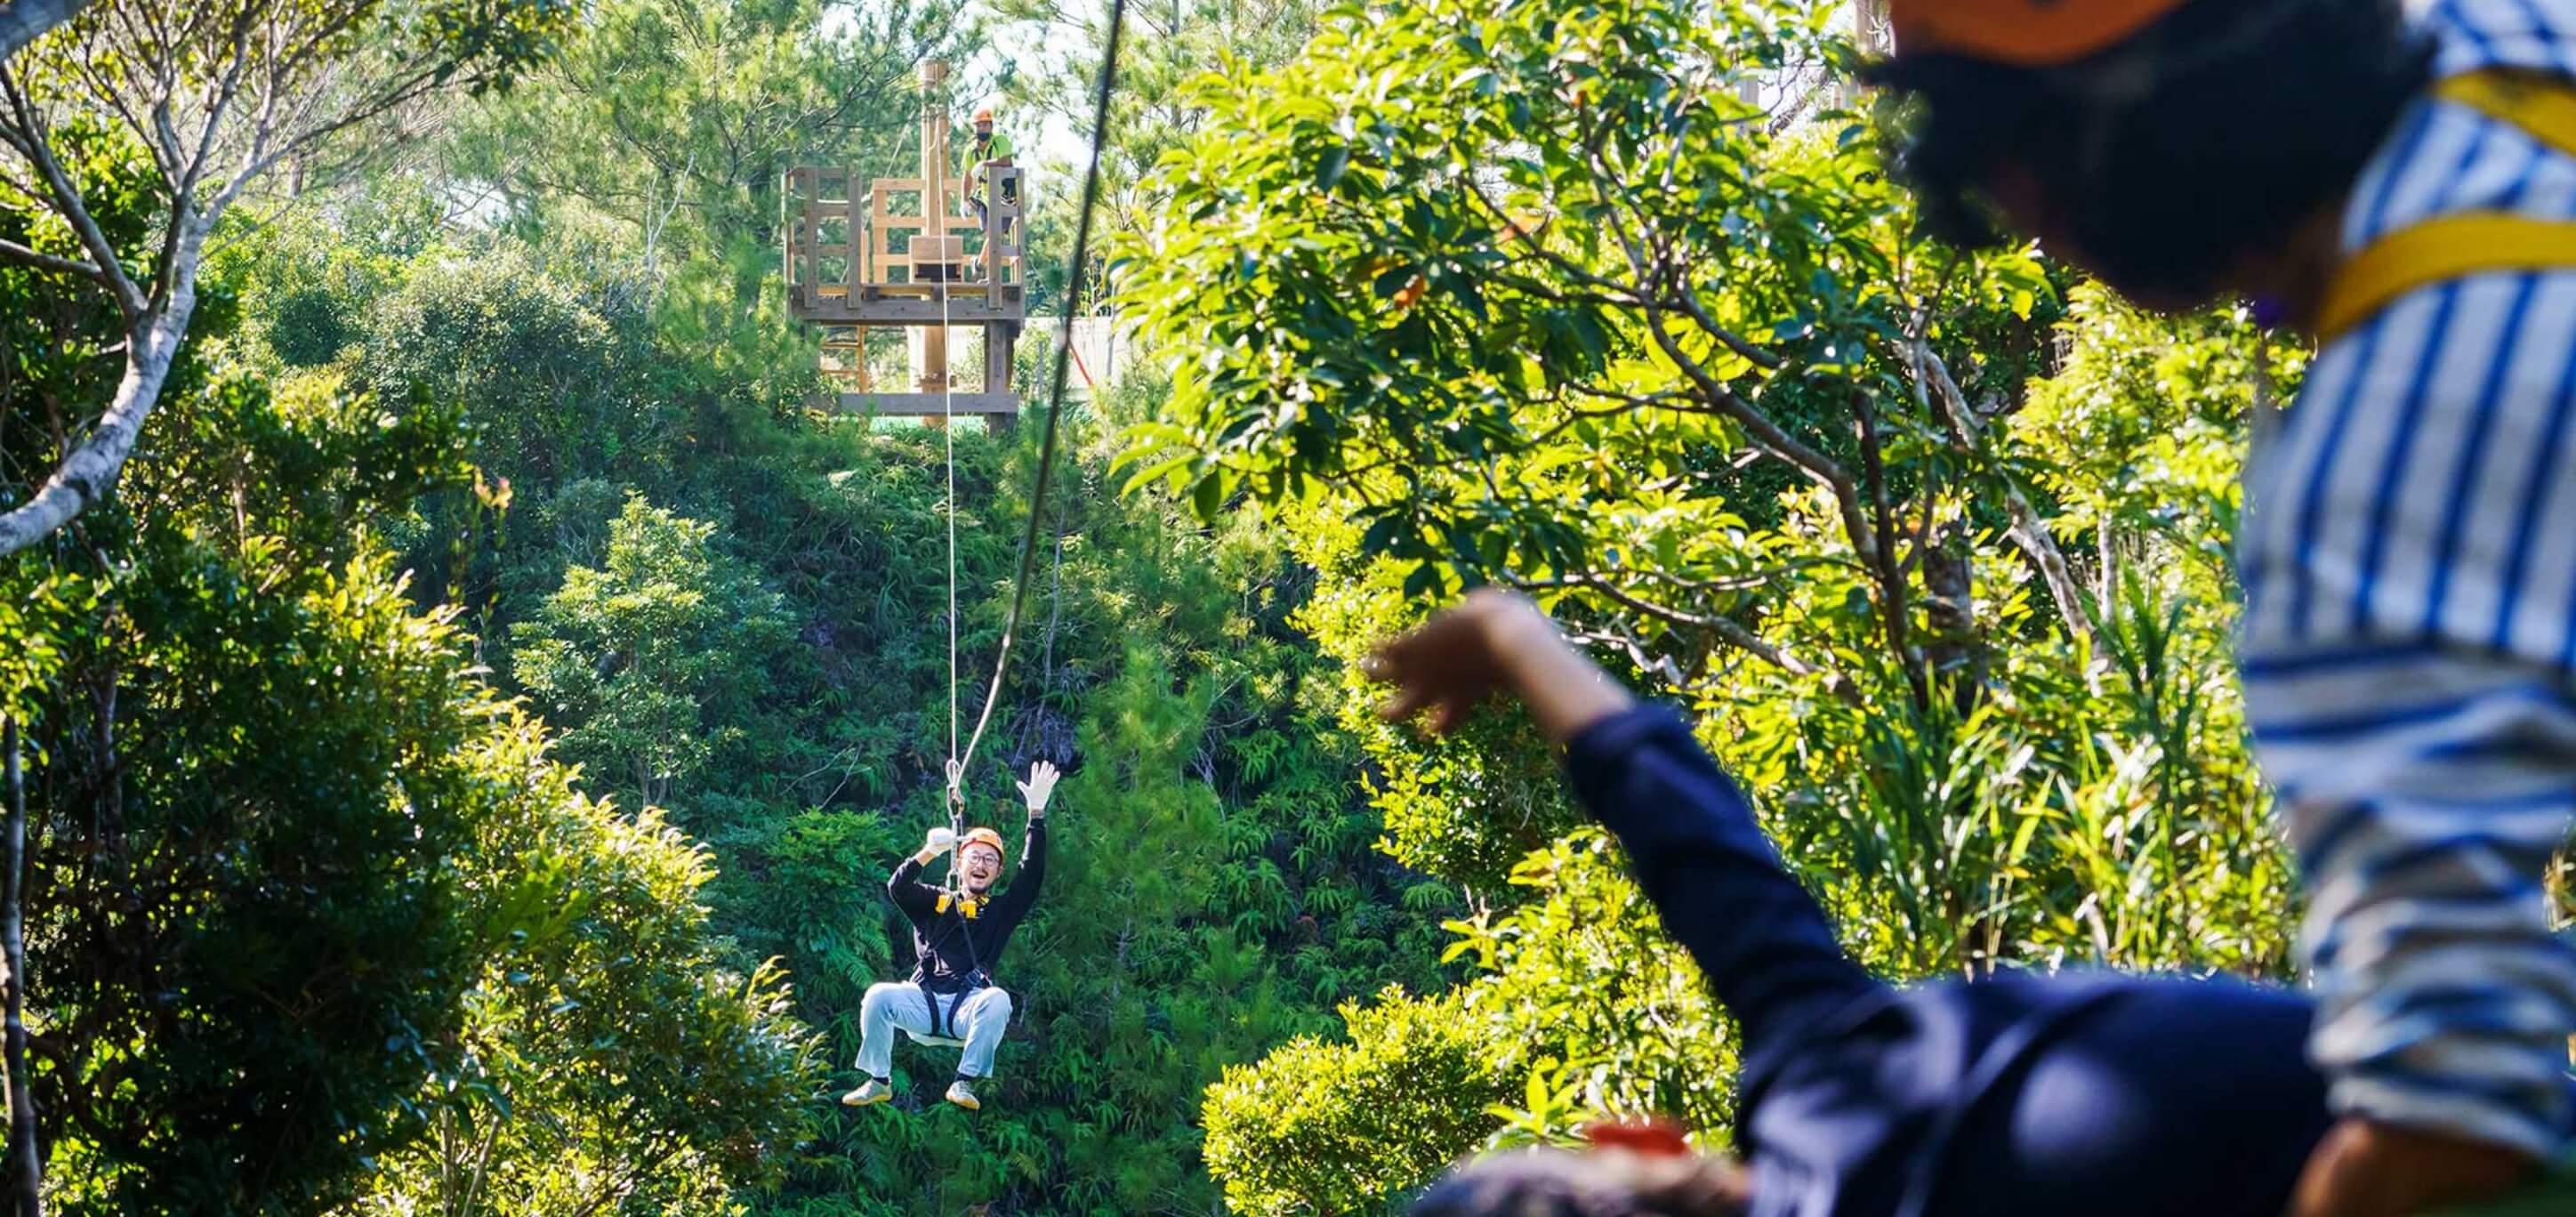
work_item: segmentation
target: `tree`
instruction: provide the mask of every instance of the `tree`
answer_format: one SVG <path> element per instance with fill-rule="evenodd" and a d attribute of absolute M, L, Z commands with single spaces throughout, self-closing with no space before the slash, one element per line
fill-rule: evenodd
<path fill-rule="evenodd" d="M 461 194 L 494 201 L 493 210 L 551 260 L 602 282 L 594 307 L 608 315 L 642 314 L 672 340 L 697 344 L 697 362 L 803 394 L 816 384 L 813 337 L 787 314 L 777 272 L 783 171 L 796 164 L 822 164 L 902 177 L 915 173 L 916 66 L 923 57 L 970 57 L 978 44 L 957 0 L 614 0 L 588 7 L 585 35 L 505 95 L 462 109 L 434 159 L 438 174 Z"/>
<path fill-rule="evenodd" d="M 955 6 L 939 2 L 860 6 L 845 0 L 615 0 L 595 7 L 583 39 L 532 71 L 519 88 L 464 113 L 442 151 L 447 173 L 497 189 L 523 219 L 593 208 L 626 228 L 642 279 L 658 286 L 663 261 L 743 238 L 756 247 L 773 246 L 779 173 L 790 163 L 848 164 L 909 176 L 919 107 L 914 74 L 919 60 L 970 50 Z"/>
<path fill-rule="evenodd" d="M 1765 4 L 1710 23 L 1696 9 L 1644 0 L 1561 21 L 1550 7 L 1421 5 L 1387 19 L 1330 23 L 1306 62 L 1334 73 L 1330 88 L 1299 71 L 1210 82 L 1211 101 L 1240 121 L 1203 134 L 1165 175 L 1176 191 L 1165 222 L 1127 250 L 1157 267 L 1125 294 L 1150 334 L 1213 353 L 1183 366 L 1168 425 L 1143 432 L 1139 479 L 1166 478 L 1212 507 L 1239 485 L 1276 499 L 1323 480 L 1357 499 L 1371 525 L 1366 548 L 1565 593 L 1606 613 L 1602 627 L 1650 648 L 1663 633 L 1714 638 L 1761 661 L 1841 685 L 1870 681 L 1817 637 L 1782 646 L 1749 627 L 1766 593 L 1830 565 L 1851 578 L 1876 624 L 1858 661 L 1898 677 L 1919 706 L 1983 662 L 1990 647 L 1964 589 L 1972 532 L 2000 524 L 2048 581 L 2070 630 L 2090 631 L 2063 557 L 1986 445 L 1977 389 L 2008 403 L 2025 368 L 1994 367 L 1962 388 L 1949 365 L 1972 357 L 1962 338 L 2001 313 L 2025 318 L 2050 288 L 2026 254 L 1958 260 L 1911 237 L 1903 196 L 1879 173 L 1860 119 L 1830 112 L 1786 131 L 1723 84 L 1739 74 L 1849 57 L 1823 29 L 1830 8 Z M 1745 510 L 1736 454 L 1782 467 L 1808 491 L 1830 552 L 1782 561 L 1779 543 L 1707 544 Z M 1596 559 L 1619 533 L 1676 554 L 1652 580 Z M 1582 503 L 1604 491 L 1672 508 L 1654 521 L 1589 519 Z M 1569 466 L 1548 441 L 1569 434 L 1612 460 Z"/>
<path fill-rule="evenodd" d="M 763 692 L 762 656 L 790 637 L 778 598 L 709 547 L 713 526 L 654 508 L 639 497 L 630 497 L 612 525 L 603 568 L 573 567 L 537 619 L 514 629 L 516 679 L 563 731 L 562 750 L 650 806 L 667 801 L 675 782 L 693 772 L 741 730 L 723 725 Z"/>
<path fill-rule="evenodd" d="M 351 539 L 363 520 L 456 471 L 436 410 L 392 414 L 319 380 L 282 394 L 256 378 L 217 372 L 189 349 L 172 360 L 162 461 L 75 527 L 79 546 L 21 555 L 0 577 L 37 665 L 11 665 L 4 696 L 28 738 L 26 925 L 29 1020 L 32 1070 L 21 1071 L 59 1198 L 73 1206 L 151 1211 L 178 1203 L 219 1207 L 267 1203 L 266 1183 L 319 1202 L 346 1185 L 360 1155 L 404 1135 L 387 1108 L 408 1085 L 404 1049 L 455 1000 L 441 978 L 453 957 L 438 862 L 479 791 L 450 761 L 455 660 L 442 622 L 413 618 L 389 575 L 360 561 Z M 101 380 L 99 352 L 118 339 L 124 319 L 107 302 L 42 268 L 0 266 L 12 364 L 6 418 L 39 421 Z M 141 159 L 98 155 L 85 164 L 109 232 L 140 232 L 150 208 Z M 60 442 L 50 427 L 12 425 L 2 450 L 22 469 Z M 202 318 L 219 337 L 229 310 L 207 309 Z"/>
<path fill-rule="evenodd" d="M 229 209 L 279 164 L 292 164 L 303 181 L 324 181 L 361 163 L 378 144 L 346 138 L 444 88 L 505 85 L 514 71 L 548 49 L 573 12 L 567 0 L 421 0 L 412 4 L 374 0 L 227 0 L 173 7 L 154 0 L 105 0 L 0 67 L 0 139 L 13 161 L 0 175 L 0 208 L 46 215 L 29 240 L 0 242 L 0 258 L 85 281 L 106 297 L 123 320 L 123 373 L 101 413 L 60 450 L 40 485 L 0 517 L 0 555 L 18 551 L 55 530 L 108 494 L 155 405 L 198 305 L 198 274 L 208 241 Z M 126 142 L 144 153 L 156 212 L 142 228 L 119 235 L 100 223 L 86 157 L 103 143 L 110 152 Z"/>
<path fill-rule="evenodd" d="M 1162 187 L 1152 181 L 1153 168 L 1203 122 L 1207 110 L 1190 83 L 1222 62 L 1264 68 L 1292 58 L 1314 32 L 1322 5 L 1313 0 L 1162 0 L 1128 6 L 1108 142 L 1102 157 L 1102 201 L 1098 221 L 1114 231 L 1133 230 L 1158 209 Z M 1004 121 L 1025 139 L 1049 122 L 1064 123 L 1078 138 L 1091 139 L 1092 86 L 1104 46 L 1106 6 L 1089 0 L 1008 0 L 996 6 L 1005 51 L 1001 85 L 1014 106 Z M 1053 226 L 1069 232 L 1074 191 L 1058 190 L 1044 197 Z"/>
<path fill-rule="evenodd" d="M 744 969 L 710 938 L 700 890 L 714 871 L 708 853 L 649 812 L 630 817 L 574 791 L 571 771 L 542 757 L 546 735 L 535 721 L 514 715 L 477 745 L 531 779 L 539 794 L 482 823 L 469 882 L 481 959 L 457 1034 L 431 1051 L 436 1065 L 416 1104 L 428 1113 L 429 1135 L 384 1163 L 359 1210 L 372 1213 L 515 1214 L 722 1210 L 735 1187 L 776 1178 L 785 1144 L 811 1124 L 809 1101 L 819 1086 L 815 1036 L 791 1015 L 793 996 L 773 961 Z"/>
<path fill-rule="evenodd" d="M 1509 1093 L 1488 1058 L 1490 1047 L 1455 998 L 1418 999 L 1390 986 L 1369 1007 L 1352 1000 L 1341 1007 L 1346 1043 L 1300 1036 L 1251 1066 L 1228 1067 L 1223 1080 L 1207 1089 L 1208 1168 L 1225 1181 L 1226 1204 L 1235 1212 L 1259 1215 L 1385 1211 L 1452 1161 L 1459 1147 L 1487 1131 L 1494 1121 L 1485 1109 Z"/>

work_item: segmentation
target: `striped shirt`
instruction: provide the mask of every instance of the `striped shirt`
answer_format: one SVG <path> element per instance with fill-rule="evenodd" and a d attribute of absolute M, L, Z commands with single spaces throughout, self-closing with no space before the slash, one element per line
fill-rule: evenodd
<path fill-rule="evenodd" d="M 2413 290 L 2320 351 L 2282 432 L 2251 465 L 2242 553 L 2247 601 L 2240 648 L 2257 749 L 2276 787 L 2310 893 L 2301 950 L 2317 981 L 2321 1010 L 2309 1051 L 2333 1080 L 2336 1109 L 2549 1153 L 2572 1132 L 2563 1081 L 2576 1022 L 2576 951 L 2555 937 L 2543 876 L 2576 808 L 2576 320 L 2576 270 L 2478 274 Z M 2475 109 L 2430 97 L 2411 106 L 2355 185 L 2340 232 L 2347 254 L 2434 216 L 2481 210 L 2576 222 L 2576 160 Z M 2417 17 L 2434 41 L 2438 76 L 2502 66 L 2576 76 L 2576 0 L 2439 0 Z"/>

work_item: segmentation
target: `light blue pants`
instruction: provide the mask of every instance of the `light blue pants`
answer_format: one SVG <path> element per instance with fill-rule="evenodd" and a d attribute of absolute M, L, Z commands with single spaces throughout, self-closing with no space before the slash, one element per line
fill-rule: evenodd
<path fill-rule="evenodd" d="M 921 1043 L 944 1045 L 963 1041 L 963 1049 L 956 1073 L 973 1079 L 988 1075 L 1013 1008 L 1009 994 L 995 986 L 967 993 L 934 995 L 909 982 L 875 984 L 866 992 L 862 1006 L 862 1043 L 856 1067 L 869 1078 L 891 1077 L 894 1032 L 900 1031 Z M 933 1000 L 940 1003 L 938 1026 L 957 1037 L 953 1040 L 934 1038 Z"/>

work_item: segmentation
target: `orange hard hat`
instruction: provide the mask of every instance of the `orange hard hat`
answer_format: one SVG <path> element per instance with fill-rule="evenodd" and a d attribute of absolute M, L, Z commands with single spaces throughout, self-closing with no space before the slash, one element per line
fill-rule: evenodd
<path fill-rule="evenodd" d="M 979 826 L 968 831 L 960 842 L 959 847 L 961 858 L 965 846 L 979 843 L 988 845 L 1001 857 L 1008 858 L 1002 836 L 992 828 Z"/>
<path fill-rule="evenodd" d="M 994 111 L 989 107 L 983 107 L 974 112 L 972 121 L 976 123 L 991 123 L 994 119 Z"/>
<path fill-rule="evenodd" d="M 1889 0 L 1889 16 L 1897 48 L 1904 53 L 1950 53 L 2019 66 L 2044 66 L 2078 61 L 2116 45 L 2187 2 L 2183 0 Z"/>

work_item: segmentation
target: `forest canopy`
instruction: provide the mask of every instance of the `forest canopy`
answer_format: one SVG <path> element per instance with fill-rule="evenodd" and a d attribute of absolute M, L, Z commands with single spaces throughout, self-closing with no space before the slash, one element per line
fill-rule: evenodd
<path fill-rule="evenodd" d="M 1884 33 L 1838 1 L 1220 0 L 1137 7 L 1107 130 L 1089 129 L 1108 6 L 933 0 L 15 1 L 0 17 L 76 8 L 0 68 L 0 713 L 9 722 L 24 1038 L 6 1060 L 26 1142 L 10 1174 L 58 1212 L 464 1214 L 1384 1213 L 1479 1149 L 1573 1142 L 1588 1122 L 1662 1114 L 1726 1146 L 1739 1064 L 1728 1020 L 1526 721 L 1493 712 L 1438 740 L 1383 722 L 1360 658 L 1471 587 L 1517 589 L 1640 693 L 1686 710 L 1862 966 L 1896 981 L 2097 965 L 2291 979 L 2293 871 L 2252 758 L 2229 641 L 2242 595 L 2231 559 L 2246 441 L 2299 386 L 2307 355 L 2236 308 L 2149 315 L 2029 244 L 1968 253 L 1933 241 L 1889 169 L 1888 110 L 1855 76 Z M 992 106 L 1029 169 L 1016 428 L 844 414 L 783 263 L 796 165 L 895 179 L 919 172 L 921 117 Z M 916 963 L 886 874 L 950 816 L 943 765 L 974 720 L 1019 592 L 1028 593 L 963 813 L 1019 848 L 1029 767 L 1059 765 L 1044 892 L 994 971 L 1016 1007 L 976 1112 L 942 1102 L 956 1050 L 900 1044 L 891 1103 L 846 1109 L 868 990 Z M 1115 358 L 1042 418 L 1058 310 L 1074 275 Z M 1069 266 L 1084 157 L 1106 165 L 1094 259 Z M 1064 447 L 1044 498 L 1035 481 L 1047 426 Z M 923 61 L 952 65 L 945 95 L 920 94 Z"/>

